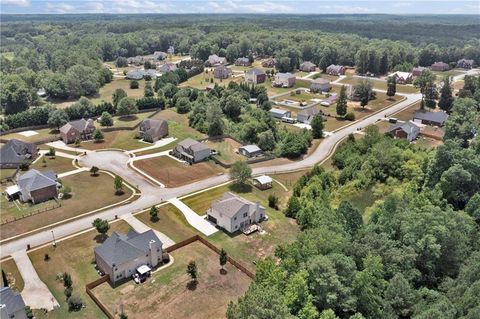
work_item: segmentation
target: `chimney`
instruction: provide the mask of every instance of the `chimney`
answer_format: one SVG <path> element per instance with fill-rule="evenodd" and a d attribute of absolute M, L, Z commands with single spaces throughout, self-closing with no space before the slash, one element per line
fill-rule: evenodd
<path fill-rule="evenodd" d="M 150 259 L 150 263 L 152 267 L 153 267 L 157 266 L 158 262 L 159 254 L 160 252 L 157 251 L 158 245 L 155 240 L 154 241 L 153 239 L 149 241 Z"/>

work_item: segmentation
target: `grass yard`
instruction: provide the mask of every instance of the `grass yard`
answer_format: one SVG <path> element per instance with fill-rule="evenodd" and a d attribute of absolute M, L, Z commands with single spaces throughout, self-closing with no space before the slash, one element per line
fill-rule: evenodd
<path fill-rule="evenodd" d="M 5 283 L 2 276 L 1 282 L 3 287 L 8 284 L 12 289 L 18 292 L 22 291 L 24 287 L 24 282 L 15 262 L 12 258 L 4 261 L 3 260 L 0 264 L 0 270 L 5 273 L 8 283 Z"/>
<path fill-rule="evenodd" d="M 72 159 L 59 156 L 51 157 L 44 154 L 44 158 L 46 162 L 45 165 L 42 161 L 42 158 L 38 159 L 35 163 L 30 166 L 31 169 L 36 169 L 42 171 L 53 170 L 57 174 L 63 173 L 69 171 L 76 169 L 72 163 Z M 22 174 L 21 170 L 19 173 Z"/>
<path fill-rule="evenodd" d="M 451 69 L 453 70 L 443 71 L 445 72 L 435 71 L 430 71 L 437 76 L 435 82 L 440 83 L 438 82 L 442 82 L 445 78 L 446 76 L 451 77 L 459 75 L 466 73 L 466 70 L 462 69 Z"/>
<path fill-rule="evenodd" d="M 39 134 L 33 135 L 28 137 L 18 133 L 13 133 L 7 134 L 2 136 L 3 139 L 8 140 L 13 139 L 17 139 L 22 141 L 29 142 L 33 143 L 45 140 L 47 138 L 51 138 L 57 136 L 59 139 L 59 136 L 58 131 L 54 131 L 49 128 L 44 128 L 46 129 L 41 129 L 35 130 L 33 130 Z"/>
<path fill-rule="evenodd" d="M 16 171 L 16 169 L 12 169 L 14 168 L 10 169 L 0 169 L 0 179 L 2 179 L 13 176 L 13 175 Z"/>
<path fill-rule="evenodd" d="M 113 185 L 113 178 L 104 172 L 95 177 L 91 176 L 89 172 L 82 172 L 62 178 L 62 182 L 72 188 L 71 198 L 59 200 L 62 206 L 45 212 L 12 222 L 2 228 L 0 237 L 3 239 L 42 227 L 57 222 L 117 203 L 130 197 L 132 193 L 129 188 L 124 188 L 125 192 L 121 195 L 116 195 Z M 7 201 L 2 194 L 1 200 L 2 210 L 1 219 L 3 220 L 21 216 L 46 207 L 55 203 L 53 200 L 35 205 L 31 205 L 26 203 L 13 202 Z"/>
<path fill-rule="evenodd" d="M 206 145 L 212 149 L 217 151 L 219 155 L 215 155 L 219 160 L 227 164 L 231 164 L 239 160 L 246 160 L 247 158 L 237 153 L 242 144 L 230 138 L 226 138 L 222 140 L 212 141 L 205 141 Z"/>
<path fill-rule="evenodd" d="M 137 99 L 143 97 L 144 91 L 144 87 L 146 82 L 143 80 L 139 80 L 139 89 L 130 89 L 130 80 L 125 79 L 121 78 L 114 78 L 112 82 L 106 84 L 100 88 L 98 94 L 90 98 L 91 101 L 96 104 L 102 101 L 111 102 L 113 93 L 117 89 L 122 89 L 126 92 L 128 96 Z M 152 86 L 154 85 L 154 81 L 151 81 Z"/>
<path fill-rule="evenodd" d="M 400 93 L 418 93 L 419 89 L 415 88 L 414 86 L 397 84 L 396 87 L 396 91 Z M 372 82 L 375 89 L 383 90 L 387 90 L 387 82 L 384 80 L 380 80 L 372 78 L 373 79 L 368 79 Z M 355 77 L 351 76 L 347 76 L 338 82 L 340 84 L 347 84 L 356 85 L 362 78 Z"/>
<path fill-rule="evenodd" d="M 414 104 L 391 116 L 398 119 L 400 120 L 407 121 L 414 119 L 413 118 L 413 116 L 414 112 L 420 109 L 420 102 L 418 102 Z"/>
<path fill-rule="evenodd" d="M 276 87 L 272 87 L 272 82 L 273 78 L 268 78 L 267 76 L 267 78 L 263 85 L 267 88 L 267 92 L 270 96 L 288 92 L 294 89 L 301 88 L 310 88 L 310 86 L 311 82 L 308 80 L 296 79 L 295 85 L 293 87 L 287 88 Z"/>
<path fill-rule="evenodd" d="M 113 117 L 114 124 L 113 127 L 125 127 L 132 128 L 139 124 L 144 120 L 153 114 L 156 111 L 151 111 L 149 112 L 144 112 L 138 113 L 133 116 L 124 117 L 116 116 Z M 95 122 L 96 127 L 101 128 L 102 128 L 99 123 L 100 122 Z"/>
<path fill-rule="evenodd" d="M 247 291 L 251 279 L 227 262 L 226 268 L 226 274 L 221 274 L 218 259 L 218 255 L 204 245 L 198 242 L 194 242 L 171 253 L 174 260 L 172 265 L 153 274 L 145 283 L 138 285 L 130 281 L 114 289 L 107 282 L 93 289 L 95 294 L 107 307 L 113 313 L 118 314 L 120 310 L 119 305 L 123 305 L 124 312 L 131 318 L 156 318 L 160 313 L 162 318 L 190 319 L 223 318 L 229 302 L 235 300 Z M 192 259 L 196 262 L 199 275 L 198 283 L 194 289 L 189 284 L 190 278 L 186 272 L 187 265 Z"/>
<path fill-rule="evenodd" d="M 133 162 L 136 167 L 154 178 L 168 187 L 177 187 L 205 179 L 205 178 L 225 173 L 225 170 L 218 165 L 211 161 L 202 162 L 191 165 L 185 164 L 178 161 L 167 156 L 161 156 Z"/>
<path fill-rule="evenodd" d="M 167 204 L 158 207 L 159 212 L 158 214 L 158 218 L 156 221 L 152 221 L 150 217 L 149 210 L 134 216 L 138 219 L 150 227 L 163 233 L 169 237 L 175 242 L 179 242 L 186 239 L 191 237 L 197 234 L 195 229 L 189 225 L 184 216 L 176 207 L 171 204 Z"/>
<path fill-rule="evenodd" d="M 104 135 L 104 139 L 102 142 L 88 141 L 83 141 L 80 147 L 89 150 L 105 149 L 110 148 L 114 148 L 126 150 L 131 150 L 145 147 L 153 145 L 149 143 L 145 143 L 140 140 L 136 138 L 138 133 L 136 130 L 123 130 L 119 131 L 105 132 Z"/>
<path fill-rule="evenodd" d="M 51 319 L 76 318 L 107 318 L 85 292 L 85 285 L 99 278 L 94 266 L 94 254 L 93 249 L 102 242 L 96 230 L 92 230 L 87 232 L 66 240 L 58 242 L 56 248 L 50 245 L 29 253 L 30 258 L 40 278 L 44 282 L 60 304 L 59 308 L 45 315 L 40 311 L 36 311 L 35 316 L 40 319 L 47 318 Z M 64 288 L 62 283 L 56 279 L 57 275 L 66 271 L 71 275 L 73 283 L 73 293 L 78 294 L 85 303 L 86 307 L 78 312 L 69 312 L 64 293 Z M 110 225 L 109 235 L 114 231 L 125 233 L 131 228 L 125 221 L 118 221 Z M 50 259 L 48 262 L 44 260 L 45 253 L 49 255 Z"/>
<path fill-rule="evenodd" d="M 182 199 L 182 201 L 199 214 L 203 215 L 210 206 L 212 202 L 221 198 L 225 192 L 231 191 L 253 202 L 259 201 L 261 205 L 265 207 L 269 220 L 261 223 L 266 233 L 261 234 L 258 232 L 247 236 L 242 233 L 233 235 L 220 231 L 207 238 L 218 247 L 223 247 L 231 256 L 235 258 L 251 271 L 255 271 L 254 261 L 268 257 L 273 256 L 275 247 L 281 244 L 285 244 L 291 242 L 296 238 L 298 231 L 298 227 L 295 221 L 284 216 L 281 210 L 285 207 L 290 192 L 283 189 L 275 182 L 274 187 L 266 191 L 262 191 L 253 186 L 243 190 L 239 190 L 236 186 L 231 184 L 223 186 Z M 273 193 L 280 198 L 280 209 L 278 211 L 268 207 L 268 196 Z"/>
<path fill-rule="evenodd" d="M 238 83 L 242 82 L 244 78 L 243 76 L 231 77 L 224 79 L 220 79 L 214 78 L 213 74 L 213 70 L 206 73 L 202 73 L 197 75 L 190 78 L 186 81 L 180 84 L 179 83 L 179 87 L 188 87 L 200 89 L 205 89 L 207 86 L 217 84 L 223 86 L 227 86 L 229 82 L 233 81 Z M 212 81 L 213 78 L 213 83 Z"/>

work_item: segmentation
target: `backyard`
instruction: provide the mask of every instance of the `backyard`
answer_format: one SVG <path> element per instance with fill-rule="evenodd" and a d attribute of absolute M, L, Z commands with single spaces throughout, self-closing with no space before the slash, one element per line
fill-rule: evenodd
<path fill-rule="evenodd" d="M 8 140 L 12 139 L 16 139 L 27 142 L 34 143 L 42 141 L 48 138 L 54 138 L 55 136 L 59 138 L 59 132 L 53 130 L 49 128 L 44 128 L 46 129 L 40 129 L 32 131 L 26 131 L 29 133 L 33 132 L 37 133 L 32 135 L 26 134 L 24 133 L 26 132 L 13 133 L 7 134 L 2 136 L 2 139 Z"/>
<path fill-rule="evenodd" d="M 142 284 L 138 285 L 130 281 L 114 289 L 106 282 L 93 290 L 94 294 L 104 303 L 111 312 L 116 314 L 120 313 L 119 305 L 123 305 L 123 311 L 131 318 L 153 318 L 160 314 L 164 318 L 189 319 L 220 318 L 224 317 L 229 302 L 235 300 L 246 292 L 250 282 L 250 278 L 229 263 L 225 266 L 226 274 L 221 273 L 217 254 L 200 242 L 195 242 L 170 253 L 174 260 L 173 264 L 152 274 L 152 277 Z M 187 264 L 192 260 L 196 262 L 199 275 L 197 286 L 190 285 L 190 278 L 186 272 Z"/>
<path fill-rule="evenodd" d="M 200 89 L 204 89 L 211 85 L 217 84 L 222 86 L 226 86 L 230 82 L 234 81 L 238 83 L 242 82 L 244 77 L 242 76 L 230 77 L 226 79 L 220 79 L 214 78 L 213 73 L 213 68 L 208 73 L 204 72 L 200 74 L 194 76 L 190 78 L 186 81 L 180 84 L 179 83 L 179 87 L 188 87 Z"/>
<path fill-rule="evenodd" d="M 228 164 L 232 164 L 239 160 L 244 160 L 248 159 L 244 156 L 238 154 L 238 148 L 242 146 L 242 144 L 230 138 L 224 138 L 226 139 L 211 141 L 209 140 L 204 143 L 213 150 L 215 150 L 219 153 L 215 157 L 222 162 Z"/>
<path fill-rule="evenodd" d="M 285 93 L 286 93 L 294 89 L 301 88 L 310 88 L 310 86 L 311 82 L 308 80 L 296 79 L 295 85 L 292 87 L 288 88 L 276 87 L 272 87 L 272 83 L 273 77 L 271 78 L 268 77 L 263 85 L 267 88 L 267 92 L 269 96 Z"/>
<path fill-rule="evenodd" d="M 61 179 L 63 184 L 71 187 L 72 191 L 69 198 L 58 200 L 62 207 L 57 207 L 58 206 L 54 200 L 34 205 L 17 201 L 9 201 L 2 195 L 0 201 L 2 208 L 1 221 L 5 220 L 15 218 L 47 208 L 56 207 L 47 211 L 12 222 L 2 228 L 1 239 L 7 238 L 76 216 L 110 205 L 120 202 L 130 197 L 132 193 L 130 189 L 124 187 L 124 194 L 116 196 L 113 184 L 113 178 L 109 175 L 105 173 L 101 173 L 97 176 L 92 176 L 87 172 L 82 172 L 76 174 L 67 176 Z"/>
<path fill-rule="evenodd" d="M 397 84 L 396 87 L 396 91 L 399 93 L 418 93 L 419 90 L 412 85 L 405 85 Z M 373 83 L 374 88 L 380 90 L 387 90 L 387 84 L 386 80 L 381 80 L 373 78 L 370 78 L 372 79 L 368 79 Z M 350 76 L 348 76 L 337 82 L 340 84 L 350 84 L 355 86 L 362 78 Z"/>
<path fill-rule="evenodd" d="M 133 162 L 136 167 L 168 187 L 177 187 L 198 181 L 213 176 L 225 173 L 225 170 L 211 160 L 189 165 L 178 161 L 168 156 L 160 156 Z"/>
<path fill-rule="evenodd" d="M 30 258 L 41 280 L 44 282 L 60 304 L 60 308 L 46 314 L 41 311 L 35 311 L 36 317 L 40 319 L 47 318 L 52 319 L 75 318 L 107 318 L 85 292 L 85 285 L 99 278 L 94 266 L 94 254 L 93 249 L 102 242 L 97 230 L 92 230 L 57 243 L 56 247 L 49 245 L 29 253 Z M 73 294 L 79 295 L 84 302 L 86 307 L 78 312 L 69 312 L 62 282 L 56 278 L 61 273 L 67 272 L 71 275 L 73 283 Z M 114 231 L 127 233 L 130 227 L 125 221 L 118 221 L 110 224 L 109 235 Z M 45 254 L 49 256 L 49 260 L 45 261 Z"/>
<path fill-rule="evenodd" d="M 96 142 L 92 140 L 88 141 L 83 141 L 80 146 L 80 147 L 88 150 L 92 150 L 112 148 L 127 150 L 130 150 L 142 148 L 153 145 L 152 144 L 143 142 L 140 139 L 136 138 L 138 134 L 138 130 L 118 130 L 120 131 L 105 132 L 103 141 L 100 142 Z"/>

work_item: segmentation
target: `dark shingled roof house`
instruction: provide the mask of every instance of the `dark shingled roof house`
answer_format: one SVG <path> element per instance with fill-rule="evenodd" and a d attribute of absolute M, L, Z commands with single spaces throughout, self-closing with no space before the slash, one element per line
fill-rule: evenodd
<path fill-rule="evenodd" d="M 16 139 L 10 139 L 0 150 L 0 168 L 17 168 L 24 162 L 30 162 L 37 158 L 38 152 L 38 148 L 35 144 L 31 143 L 24 142 Z"/>
<path fill-rule="evenodd" d="M 168 123 L 164 120 L 146 119 L 140 124 L 139 129 L 140 137 L 146 141 L 151 143 L 155 142 L 168 135 Z"/>
<path fill-rule="evenodd" d="M 11 318 L 16 319 L 27 319 L 25 308 L 25 304 L 23 299 L 20 293 L 13 292 L 11 288 L 7 286 L 0 289 L 0 318 L 3 319 Z"/>

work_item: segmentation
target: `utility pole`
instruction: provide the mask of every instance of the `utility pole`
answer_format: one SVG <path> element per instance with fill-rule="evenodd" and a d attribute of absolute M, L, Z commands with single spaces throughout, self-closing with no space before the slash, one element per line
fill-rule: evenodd
<path fill-rule="evenodd" d="M 53 239 L 53 247 L 56 247 L 56 242 L 53 230 L 51 230 L 52 235 Z"/>

